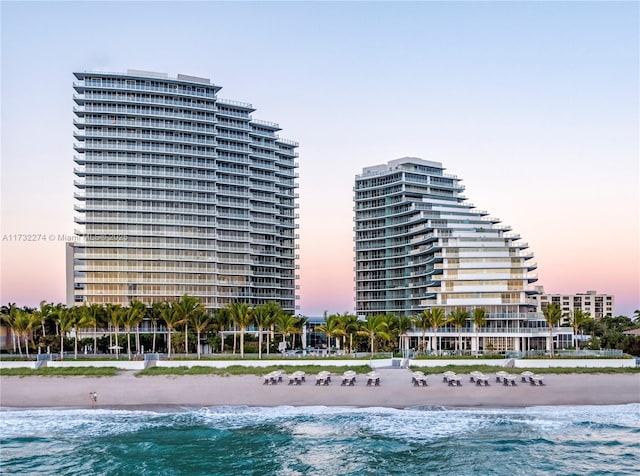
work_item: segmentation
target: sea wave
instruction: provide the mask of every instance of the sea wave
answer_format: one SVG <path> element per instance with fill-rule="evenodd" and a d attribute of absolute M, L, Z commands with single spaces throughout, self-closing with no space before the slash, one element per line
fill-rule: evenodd
<path fill-rule="evenodd" d="M 279 475 L 312 474 L 543 474 L 547 472 L 570 474 L 633 474 L 635 457 L 640 451 L 640 404 L 606 406 L 555 406 L 512 409 L 409 409 L 321 407 L 214 407 L 176 410 L 42 409 L 18 410 L 3 409 L 0 413 L 0 473 L 25 474 L 168 474 L 275 474 Z"/>

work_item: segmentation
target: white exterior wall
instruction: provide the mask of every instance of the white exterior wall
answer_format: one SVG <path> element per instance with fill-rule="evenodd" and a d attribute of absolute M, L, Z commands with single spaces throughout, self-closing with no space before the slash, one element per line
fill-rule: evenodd
<path fill-rule="evenodd" d="M 89 367 L 99 367 L 97 368 L 114 367 L 123 370 L 143 370 L 145 367 L 145 361 L 119 361 L 115 360 L 107 361 L 80 361 L 70 360 L 68 361 L 47 361 L 42 367 L 53 368 Z"/>

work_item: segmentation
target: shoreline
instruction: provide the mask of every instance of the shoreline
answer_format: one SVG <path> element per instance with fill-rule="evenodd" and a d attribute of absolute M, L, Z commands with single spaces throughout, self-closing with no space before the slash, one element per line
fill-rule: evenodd
<path fill-rule="evenodd" d="M 327 386 L 315 386 L 315 376 L 311 376 L 300 386 L 288 385 L 288 378 L 277 385 L 263 385 L 263 378 L 253 375 L 231 376 L 201 375 L 136 377 L 133 372 L 125 372 L 113 377 L 79 377 L 75 376 L 55 377 L 34 376 L 22 377 L 0 376 L 0 410 L 13 409 L 91 409 L 90 392 L 98 392 L 98 409 L 118 409 L 155 411 L 162 408 L 173 411 L 182 407 L 189 411 L 205 407 L 233 406 L 262 407 L 292 406 L 296 407 L 315 406 L 361 408 L 372 407 L 407 409 L 420 407 L 465 408 L 522 408 L 536 406 L 569 405 L 610 405 L 640 403 L 640 374 L 545 374 L 544 386 L 540 387 L 520 382 L 514 387 L 505 387 L 491 379 L 489 387 L 478 387 L 469 381 L 469 375 L 461 375 L 462 387 L 449 387 L 439 374 L 429 376 L 427 387 L 414 387 L 411 382 L 411 372 L 404 370 L 381 370 L 381 386 L 367 387 L 365 377 L 361 375 L 353 387 L 342 387 L 338 376 Z"/>

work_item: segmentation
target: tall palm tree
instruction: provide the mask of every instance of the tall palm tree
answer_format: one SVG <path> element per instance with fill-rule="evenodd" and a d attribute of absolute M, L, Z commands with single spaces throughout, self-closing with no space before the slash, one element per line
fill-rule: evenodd
<path fill-rule="evenodd" d="M 11 329 L 13 338 L 13 348 L 14 354 L 16 349 L 16 341 L 17 341 L 18 349 L 21 356 L 22 354 L 21 346 L 20 343 L 19 338 L 17 339 L 17 332 L 15 328 L 15 321 L 18 314 L 19 309 L 13 304 L 11 303 L 7 306 L 3 306 L 2 313 L 2 321 Z"/>
<path fill-rule="evenodd" d="M 240 330 L 240 355 L 242 359 L 244 356 L 244 339 L 246 328 L 250 326 L 253 321 L 253 310 L 247 303 L 241 302 L 235 302 L 228 305 L 229 314 L 232 321 Z"/>
<path fill-rule="evenodd" d="M 185 294 L 181 296 L 180 300 L 173 304 L 175 310 L 178 314 L 178 319 L 181 324 L 185 324 L 185 353 L 188 353 L 188 323 L 193 314 L 197 313 L 201 307 L 200 301 L 197 297 Z"/>
<path fill-rule="evenodd" d="M 163 310 L 169 305 L 165 302 L 156 302 L 152 304 L 152 305 L 147 314 L 151 322 L 153 331 L 152 344 L 152 352 L 155 353 L 156 351 L 156 341 L 158 321 L 162 319 Z"/>
<path fill-rule="evenodd" d="M 484 308 L 473 308 L 472 318 L 474 323 L 474 328 L 476 336 L 476 358 L 480 349 L 479 332 L 479 328 L 486 324 L 486 312 Z"/>
<path fill-rule="evenodd" d="M 34 324 L 34 320 L 28 312 L 22 309 L 20 309 L 12 305 L 9 310 L 8 314 L 3 315 L 3 319 L 7 325 L 11 328 L 13 334 L 16 336 L 17 340 L 19 354 L 22 355 L 21 338 L 24 339 L 26 356 L 29 357 L 28 346 L 28 335 Z"/>
<path fill-rule="evenodd" d="M 399 343 L 399 347 L 402 352 L 409 347 L 408 343 L 407 332 L 413 328 L 413 321 L 410 317 L 406 316 L 400 316 L 397 320 L 397 328 Z"/>
<path fill-rule="evenodd" d="M 206 332 L 211 328 L 212 322 L 212 317 L 204 308 L 200 308 L 196 313 L 192 314 L 190 321 L 192 325 L 196 331 L 197 341 L 196 345 L 197 349 L 197 355 L 198 361 L 201 357 L 201 346 L 200 339 L 201 333 Z"/>
<path fill-rule="evenodd" d="M 456 344 L 456 352 L 461 353 L 462 348 L 461 329 L 465 326 L 468 319 L 469 319 L 469 315 L 468 311 L 462 308 L 457 308 L 451 312 L 449 318 L 449 322 L 457 328 L 458 332 L 458 341 Z"/>
<path fill-rule="evenodd" d="M 440 354 L 440 344 L 439 339 L 437 336 L 437 331 L 439 327 L 443 327 L 447 322 L 447 320 L 444 309 L 440 308 L 431 308 L 431 319 L 430 323 L 434 331 L 434 339 L 436 343 L 436 354 Z"/>
<path fill-rule="evenodd" d="M 267 325 L 265 329 L 269 328 L 272 332 L 267 333 L 267 341 L 266 345 L 267 353 L 269 355 L 271 346 L 271 340 L 275 337 L 273 336 L 275 324 L 277 317 L 285 313 L 280 305 L 280 304 L 274 301 L 270 301 L 264 304 L 266 310 L 269 316 Z"/>
<path fill-rule="evenodd" d="M 315 331 L 325 334 L 327 340 L 328 348 L 329 352 L 331 348 L 331 338 L 335 338 L 336 349 L 339 349 L 338 338 L 339 335 L 344 335 L 344 331 L 341 326 L 338 316 L 332 315 L 327 317 L 325 312 L 324 324 L 320 325 L 315 328 Z"/>
<path fill-rule="evenodd" d="M 349 353 L 352 354 L 353 352 L 353 336 L 359 329 L 359 322 L 357 316 L 352 314 L 345 313 L 339 317 L 340 327 L 344 331 L 345 335 L 349 337 Z"/>
<path fill-rule="evenodd" d="M 48 303 L 44 300 L 40 302 L 39 309 L 41 320 L 41 324 L 42 328 L 43 336 L 46 336 L 46 325 L 47 321 L 51 318 L 51 313 L 54 307 L 53 303 Z"/>
<path fill-rule="evenodd" d="M 60 355 L 62 361 L 64 358 L 64 336 L 70 331 L 74 324 L 73 310 L 61 305 L 57 305 L 52 312 L 52 316 L 53 315 L 57 322 L 58 330 L 60 334 Z"/>
<path fill-rule="evenodd" d="M 114 305 L 112 304 L 108 304 L 106 309 L 107 313 L 108 322 L 114 329 L 115 341 L 115 345 L 111 346 L 115 349 L 116 353 L 116 358 L 119 358 L 119 353 L 120 349 L 119 342 L 119 330 L 125 319 L 125 314 L 127 313 L 127 309 L 118 304 Z"/>
<path fill-rule="evenodd" d="M 579 331 L 591 318 L 589 313 L 584 311 L 581 309 L 575 309 L 572 314 L 570 318 L 570 324 L 574 331 L 574 346 L 576 349 L 578 348 L 577 335 Z"/>
<path fill-rule="evenodd" d="M 255 307 L 253 313 L 253 319 L 255 324 L 258 331 L 258 341 L 259 359 L 263 358 L 262 357 L 263 335 L 264 330 L 270 327 L 273 323 L 275 319 L 275 315 L 272 311 L 272 307 L 271 307 L 266 304 L 262 304 Z"/>
<path fill-rule="evenodd" d="M 97 331 L 98 325 L 102 325 L 104 317 L 104 307 L 99 304 L 93 303 L 88 306 L 86 313 L 88 313 L 90 325 L 94 326 L 93 327 L 93 354 L 96 355 L 97 353 Z"/>
<path fill-rule="evenodd" d="M 93 324 L 91 317 L 88 311 L 88 307 L 85 303 L 83 306 L 75 307 L 70 309 L 73 317 L 74 339 L 74 358 L 77 359 L 78 353 L 78 347 L 79 335 L 80 329 L 83 329 L 92 326 Z"/>
<path fill-rule="evenodd" d="M 282 336 L 282 342 L 286 342 L 286 337 L 290 335 L 294 335 L 300 332 L 300 328 L 299 327 L 300 323 L 299 319 L 292 315 L 283 312 L 276 317 L 275 321 L 275 325 L 278 331 Z"/>
<path fill-rule="evenodd" d="M 225 340 L 224 331 L 230 328 L 230 322 L 229 311 L 227 307 L 222 308 L 214 310 L 213 324 L 220 334 L 221 340 L 221 345 L 220 352 L 223 353 L 224 351 L 224 344 Z"/>
<path fill-rule="evenodd" d="M 422 336 L 422 351 L 426 354 L 426 338 L 425 338 L 427 330 L 431 327 L 432 317 L 432 312 L 431 308 L 424 310 L 414 318 L 417 325 L 421 330 Z M 431 344 L 429 347 L 433 347 Z"/>
<path fill-rule="evenodd" d="M 375 349 L 374 344 L 376 338 L 390 339 L 388 331 L 388 323 L 385 315 L 376 315 L 374 316 L 369 316 L 365 321 L 361 322 L 360 330 L 357 333 L 358 335 L 367 336 L 370 342 L 370 349 L 372 355 Z"/>
<path fill-rule="evenodd" d="M 549 345 L 551 357 L 554 356 L 553 335 L 552 336 L 553 327 L 559 323 L 563 317 L 560 305 L 556 303 L 552 303 L 543 309 L 543 314 L 546 321 L 549 327 Z"/>
<path fill-rule="evenodd" d="M 122 324 L 124 326 L 127 337 L 127 353 L 129 361 L 132 357 L 131 352 L 131 343 L 130 341 L 131 329 L 138 326 L 143 319 L 146 311 L 146 307 L 141 301 L 132 301 L 123 316 Z M 138 347 L 136 351 L 140 351 Z"/>
<path fill-rule="evenodd" d="M 174 328 L 179 325 L 183 324 L 183 319 L 181 310 L 178 309 L 177 303 L 173 303 L 170 305 L 165 306 L 162 310 L 162 317 L 165 322 L 167 329 L 167 341 L 168 359 L 172 358 L 171 357 L 171 335 Z"/>

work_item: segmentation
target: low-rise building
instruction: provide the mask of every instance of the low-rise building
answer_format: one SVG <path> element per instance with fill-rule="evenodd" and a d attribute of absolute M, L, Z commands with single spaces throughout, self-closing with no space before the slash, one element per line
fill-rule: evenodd
<path fill-rule="evenodd" d="M 534 295 L 537 305 L 537 310 L 540 312 L 550 304 L 554 303 L 560 305 L 564 317 L 570 317 L 575 310 L 579 309 L 596 319 L 604 317 L 613 317 L 614 313 L 614 296 L 612 295 L 598 293 L 594 290 L 589 290 L 584 293 L 568 294 L 563 294 L 545 293 L 543 286 L 535 286 L 538 293 Z"/>

